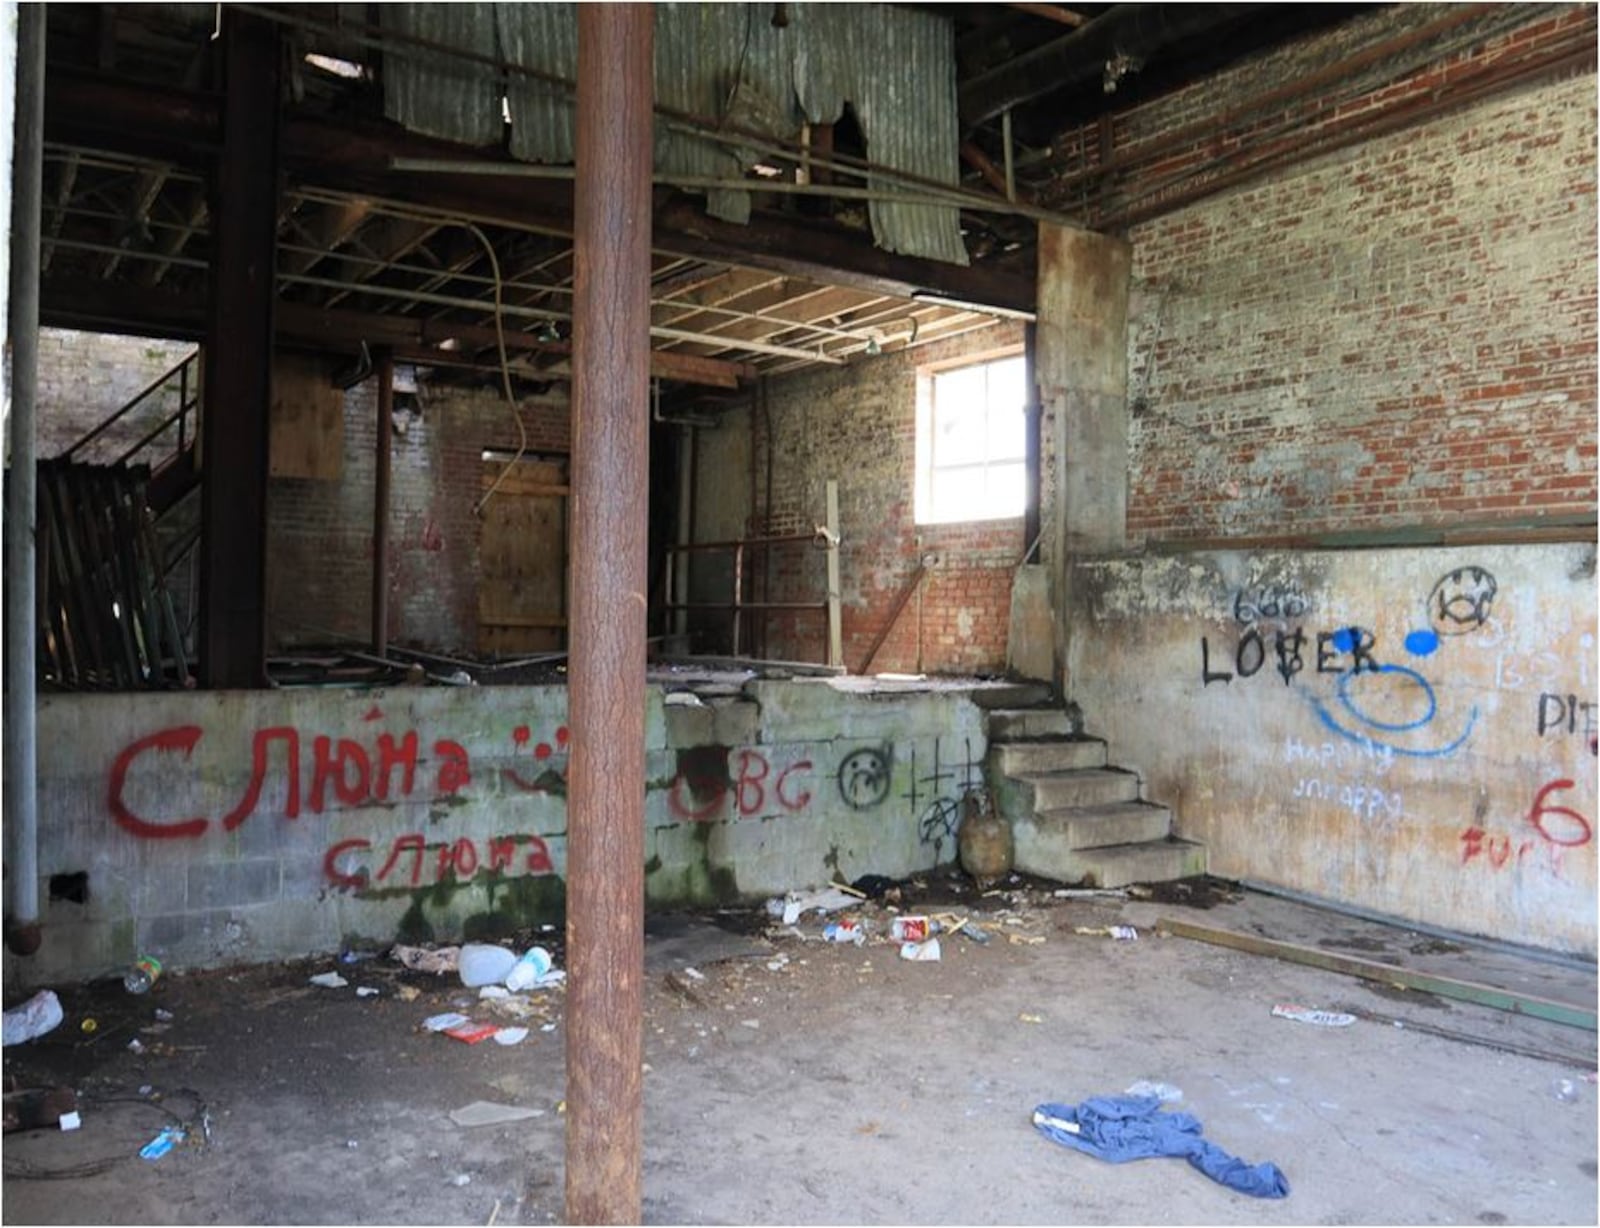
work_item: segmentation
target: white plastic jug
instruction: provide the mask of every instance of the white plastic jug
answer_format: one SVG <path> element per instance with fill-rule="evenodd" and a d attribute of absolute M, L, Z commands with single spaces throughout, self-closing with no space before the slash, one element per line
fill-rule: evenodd
<path fill-rule="evenodd" d="M 518 957 L 515 952 L 494 945 L 469 943 L 462 946 L 458 965 L 461 981 L 466 987 L 475 988 L 486 985 L 503 983 L 507 975 L 517 963 Z"/>

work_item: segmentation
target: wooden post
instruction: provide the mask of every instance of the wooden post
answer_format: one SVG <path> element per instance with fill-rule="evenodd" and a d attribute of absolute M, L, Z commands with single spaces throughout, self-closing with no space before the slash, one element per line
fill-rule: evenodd
<path fill-rule="evenodd" d="M 573 737 L 568 784 L 568 1113 L 565 1181 L 568 1223 L 639 1223 L 641 1210 L 644 773 L 650 328 L 653 12 L 647 3 L 578 5 L 577 155 L 573 362 L 572 599 L 569 722 Z"/>

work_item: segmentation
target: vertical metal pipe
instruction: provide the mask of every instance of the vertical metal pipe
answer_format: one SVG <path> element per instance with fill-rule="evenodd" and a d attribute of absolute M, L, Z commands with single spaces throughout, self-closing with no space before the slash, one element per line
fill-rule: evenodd
<path fill-rule="evenodd" d="M 826 567 L 827 589 L 826 597 L 828 642 L 827 663 L 831 666 L 843 666 L 842 637 L 839 502 L 837 480 L 827 479 L 825 485 L 827 548 Z"/>
<path fill-rule="evenodd" d="M 1024 386 L 1026 399 L 1024 407 L 1025 485 L 1024 530 L 1024 547 L 1027 552 L 1022 561 L 1026 563 L 1037 561 L 1041 520 L 1040 514 L 1041 466 L 1041 402 L 1037 383 L 1036 366 L 1037 324 L 1030 322 L 1025 325 L 1024 366 Z"/>
<path fill-rule="evenodd" d="M 732 643 L 732 655 L 739 656 L 741 649 L 741 629 L 742 619 L 744 556 L 744 545 L 741 541 L 734 549 L 733 584 Z"/>
<path fill-rule="evenodd" d="M 695 427 L 686 425 L 679 428 L 677 532 L 677 545 L 688 545 L 694 542 L 693 511 L 693 460 L 695 441 Z M 690 572 L 692 553 L 669 554 L 669 586 L 670 600 L 680 606 L 686 605 L 690 598 Z M 686 637 L 688 630 L 688 609 L 680 608 L 673 611 L 671 630 L 675 637 Z M 680 646 L 679 651 L 687 651 L 687 644 Z"/>
<path fill-rule="evenodd" d="M 40 944 L 38 887 L 36 677 L 36 443 L 45 22 L 44 4 L 18 5 L 15 131 L 8 316 L 11 369 L 10 449 L 5 528 L 6 678 L 4 748 L 5 829 L 14 838 L 10 861 L 8 946 L 17 954 L 32 954 Z"/>
<path fill-rule="evenodd" d="M 387 649 L 390 502 L 391 480 L 394 361 L 392 348 L 381 347 L 376 357 L 377 405 L 373 523 L 373 554 L 371 604 L 371 636 L 374 655 L 384 656 Z"/>
<path fill-rule="evenodd" d="M 1014 145 L 1013 140 L 1011 111 L 1008 107 L 1002 114 L 1002 125 L 1005 195 L 1009 201 L 1016 202 Z"/>
<path fill-rule="evenodd" d="M 567 904 L 569 996 L 565 1213 L 570 1224 L 639 1223 L 641 1210 L 644 750 L 647 556 L 653 13 L 648 3 L 578 5 L 573 376 L 573 583 L 569 718 L 573 741 L 570 763 Z"/>

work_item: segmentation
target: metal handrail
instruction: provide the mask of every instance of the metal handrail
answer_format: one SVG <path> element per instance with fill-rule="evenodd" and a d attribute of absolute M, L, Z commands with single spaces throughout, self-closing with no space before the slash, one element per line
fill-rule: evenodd
<path fill-rule="evenodd" d="M 192 385 L 198 394 L 198 381 L 190 381 L 189 366 L 197 362 L 201 351 L 197 349 L 142 390 L 136 396 L 74 443 L 61 454 L 62 459 L 70 460 L 78 452 L 99 437 L 142 403 L 165 388 L 176 375 L 179 380 L 179 408 L 158 427 L 120 457 L 118 462 L 125 461 L 149 443 L 176 420 L 179 422 L 179 451 L 186 446 L 185 418 L 189 409 L 197 406 L 198 396 L 191 400 L 190 391 Z"/>

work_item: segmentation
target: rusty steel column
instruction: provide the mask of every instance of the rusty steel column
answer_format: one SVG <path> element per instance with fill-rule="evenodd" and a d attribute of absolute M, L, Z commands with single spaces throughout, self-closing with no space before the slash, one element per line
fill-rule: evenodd
<path fill-rule="evenodd" d="M 649 4 L 579 4 L 573 353 L 572 585 L 569 725 L 573 734 L 568 787 L 567 925 L 569 968 L 567 1075 L 566 1219 L 572 1224 L 640 1223 L 645 704 L 653 47 L 653 16 Z"/>
<path fill-rule="evenodd" d="M 383 347 L 378 351 L 376 364 L 377 404 L 372 554 L 373 558 L 371 601 L 371 635 L 373 655 L 384 656 L 387 650 L 388 581 L 394 360 L 392 348 Z"/>

